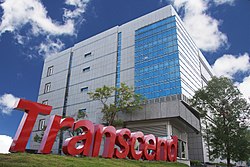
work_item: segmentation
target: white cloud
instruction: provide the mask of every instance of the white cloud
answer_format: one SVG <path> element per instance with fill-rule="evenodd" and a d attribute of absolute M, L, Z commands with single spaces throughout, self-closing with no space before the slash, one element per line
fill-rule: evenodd
<path fill-rule="evenodd" d="M 222 76 L 227 77 L 231 79 L 234 79 L 234 75 L 239 72 L 245 72 L 245 73 L 250 71 L 250 58 L 248 53 L 244 53 L 243 55 L 234 55 L 226 54 L 221 57 L 217 59 L 212 67 L 214 72 L 215 72 L 215 75 L 219 77 Z M 250 102 L 250 87 L 249 89 L 250 81 L 250 76 L 246 76 L 241 83 L 237 82 L 235 84 L 243 95 L 243 97 L 247 99 L 248 102 Z"/>
<path fill-rule="evenodd" d="M 56 20 L 52 20 L 47 11 L 45 7 L 40 0 L 0 0 L 0 6 L 3 10 L 3 14 L 0 23 L 0 35 L 6 32 L 11 32 L 16 42 L 26 48 L 25 44 L 29 45 L 29 49 L 34 52 L 34 49 L 30 49 L 31 48 L 29 44 L 33 44 L 29 41 L 36 39 L 35 44 L 31 47 L 37 49 L 38 55 L 45 57 L 59 51 L 63 48 L 64 44 L 61 39 L 64 35 L 76 36 L 77 30 L 78 25 L 83 22 L 83 13 L 86 12 L 86 7 L 90 0 L 65 0 L 65 4 L 64 13 L 62 16 L 63 21 L 59 22 Z M 29 59 L 30 58 L 37 57 L 37 53 L 25 53 Z M 43 37 L 47 41 L 40 42 Z"/>
<path fill-rule="evenodd" d="M 20 99 L 15 97 L 11 94 L 4 94 L 4 95 L 0 97 L 0 112 L 4 113 L 5 114 L 11 114 L 12 110 L 18 105 L 19 100 Z"/>
<path fill-rule="evenodd" d="M 64 9 L 64 16 L 66 19 L 70 19 L 77 18 L 82 15 L 85 11 L 85 9 L 89 0 L 66 0 L 65 4 L 72 6 L 74 6 L 74 10 Z"/>
<path fill-rule="evenodd" d="M 0 135 L 0 153 L 4 153 L 3 154 L 9 153 L 9 149 L 11 145 L 12 141 L 12 138 L 8 136 L 4 135 Z"/>
<path fill-rule="evenodd" d="M 174 6 L 178 11 L 182 9 L 184 9 L 184 14 L 183 21 L 187 30 L 193 38 L 195 42 L 199 48 L 205 51 L 213 52 L 215 51 L 222 46 L 223 46 L 228 43 L 227 42 L 227 36 L 219 30 L 220 22 L 214 18 L 211 17 L 207 12 L 209 5 L 208 6 L 208 1 L 200 0 L 172 0 Z"/>
<path fill-rule="evenodd" d="M 250 101 L 250 76 L 244 78 L 242 83 L 236 83 L 236 87 L 237 85 L 239 89 L 243 95 L 248 101 L 249 103 Z"/>
<path fill-rule="evenodd" d="M 57 38 L 58 39 L 53 40 L 48 37 L 47 37 L 46 41 L 41 43 L 38 48 L 38 52 L 39 54 L 44 56 L 44 58 L 48 57 L 58 52 L 64 47 L 64 42 L 63 44 L 61 40 Z"/>
<path fill-rule="evenodd" d="M 250 70 L 250 61 L 249 63 L 250 58 L 248 53 L 245 53 L 245 54 L 237 56 L 236 55 L 232 55 L 228 54 L 224 55 L 216 60 L 213 66 L 212 67 L 214 71 L 217 76 L 224 76 L 232 79 L 234 74 L 235 74 L 238 72 L 246 72 Z"/>
<path fill-rule="evenodd" d="M 220 5 L 225 4 L 233 5 L 235 2 L 235 0 L 213 0 L 216 5 Z"/>
<path fill-rule="evenodd" d="M 43 33 L 47 33 L 55 35 L 67 34 L 72 35 L 74 32 L 74 21 L 72 20 L 67 20 L 64 24 L 60 24 L 55 21 L 54 21 L 47 15 L 47 11 L 43 5 L 39 0 L 4 0 L 2 4 L 1 5 L 2 10 L 3 8 L 3 12 L 2 21 L 0 27 L 0 34 L 1 34 L 7 31 L 13 32 L 18 30 L 24 26 L 24 25 L 29 24 L 32 26 L 32 32 L 35 34 Z"/>
<path fill-rule="evenodd" d="M 3 11 L 2 21 L 0 25 L 0 35 L 6 31 L 13 32 L 20 30 L 24 25 L 31 24 L 31 30 L 34 35 L 40 34 L 61 35 L 67 34 L 68 35 L 74 35 L 75 29 L 75 22 L 85 11 L 87 4 L 90 0 L 66 0 L 65 3 L 68 6 L 74 7 L 74 9 L 72 10 L 65 8 L 63 17 L 65 18 L 63 23 L 61 24 L 56 21 L 52 20 L 48 15 L 48 13 L 46 9 L 40 0 L 4 0 L 0 5 Z"/>

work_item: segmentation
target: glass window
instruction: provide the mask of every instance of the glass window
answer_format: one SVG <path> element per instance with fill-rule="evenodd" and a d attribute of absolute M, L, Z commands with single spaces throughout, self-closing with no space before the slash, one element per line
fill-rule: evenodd
<path fill-rule="evenodd" d="M 48 105 L 48 100 L 44 100 L 43 99 L 42 104 L 47 105 Z"/>
<path fill-rule="evenodd" d="M 51 67 L 48 67 L 47 72 L 47 76 L 51 76 L 53 73 L 53 66 L 49 66 Z"/>
<path fill-rule="evenodd" d="M 122 35 L 120 31 L 118 34 L 118 39 L 117 54 L 117 58 L 116 73 L 116 87 L 120 87 L 120 71 L 121 57 L 121 39 Z"/>
<path fill-rule="evenodd" d="M 47 83 L 45 84 L 44 93 L 46 93 L 50 92 L 51 87 L 51 83 Z"/>
<path fill-rule="evenodd" d="M 135 91 L 142 93 L 145 97 L 149 99 L 163 96 L 169 94 L 175 94 L 177 91 L 174 89 L 165 91 L 166 88 L 173 88 L 176 84 L 172 84 L 171 80 L 176 80 L 179 76 L 175 74 L 178 69 L 174 67 L 179 63 L 173 58 L 178 58 L 178 54 L 176 54 L 177 44 L 176 40 L 177 34 L 174 27 L 176 23 L 175 21 L 175 17 L 170 17 L 160 21 L 141 28 L 135 31 L 135 37 L 136 40 L 135 45 Z"/>
<path fill-rule="evenodd" d="M 82 89 L 81 87 L 81 92 L 85 92 L 88 91 L 88 87 L 83 87 Z"/>
<path fill-rule="evenodd" d="M 90 52 L 87 53 L 83 56 L 86 58 L 92 56 L 92 53 Z"/>
<path fill-rule="evenodd" d="M 39 121 L 38 130 L 41 130 L 39 131 L 44 130 L 45 124 L 45 119 L 40 119 Z"/>
<path fill-rule="evenodd" d="M 178 144 L 177 153 L 177 157 L 182 159 L 186 159 L 187 157 L 187 149 L 186 142 L 179 139 L 178 140 Z"/>
<path fill-rule="evenodd" d="M 80 108 L 78 112 L 86 112 L 88 110 L 85 108 L 81 109 Z"/>
<path fill-rule="evenodd" d="M 87 72 L 90 71 L 90 67 L 87 67 L 83 69 L 83 72 Z"/>

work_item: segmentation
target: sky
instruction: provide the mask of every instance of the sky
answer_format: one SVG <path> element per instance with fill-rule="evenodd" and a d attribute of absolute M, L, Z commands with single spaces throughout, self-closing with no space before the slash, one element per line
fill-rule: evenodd
<path fill-rule="evenodd" d="M 235 84 L 240 90 L 245 98 L 249 100 L 250 94 L 250 59 L 250 0 L 142 0 L 52 0 L 0 0 L 0 69 L 1 73 L 0 84 L 0 153 L 6 153 L 23 115 L 22 111 L 13 110 L 19 98 L 24 98 L 36 102 L 38 94 L 40 81 L 44 58 L 45 58 L 72 46 L 76 43 L 110 28 L 122 24 L 158 9 L 167 5 L 172 4 L 182 19 L 188 31 L 212 67 L 216 76 L 224 76 L 233 80 Z"/>

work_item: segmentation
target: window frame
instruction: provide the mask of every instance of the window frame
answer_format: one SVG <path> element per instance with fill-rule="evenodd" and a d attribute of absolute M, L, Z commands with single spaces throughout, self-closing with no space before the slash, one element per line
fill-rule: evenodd
<path fill-rule="evenodd" d="M 81 71 L 85 72 L 89 72 L 91 68 L 90 67 L 90 66 L 83 68 L 83 70 Z"/>
<path fill-rule="evenodd" d="M 38 131 L 42 131 L 45 126 L 45 119 L 40 119 L 39 122 L 38 127 Z"/>
<path fill-rule="evenodd" d="M 87 110 L 86 108 L 82 108 L 78 110 L 78 113 L 83 112 L 85 112 L 86 114 Z"/>
<path fill-rule="evenodd" d="M 91 57 L 92 56 L 92 52 L 89 52 L 84 54 L 84 58 Z"/>
<path fill-rule="evenodd" d="M 43 99 L 42 104 L 47 105 L 48 105 L 48 100 L 44 100 Z"/>
<path fill-rule="evenodd" d="M 51 89 L 51 82 L 49 82 L 45 84 L 44 89 L 44 93 L 49 93 Z"/>
<path fill-rule="evenodd" d="M 84 87 L 83 87 L 79 90 L 82 92 L 87 92 L 89 88 L 90 87 L 86 86 Z"/>
<path fill-rule="evenodd" d="M 47 77 L 51 76 L 52 75 L 53 75 L 54 70 L 54 66 L 49 66 L 47 70 Z"/>

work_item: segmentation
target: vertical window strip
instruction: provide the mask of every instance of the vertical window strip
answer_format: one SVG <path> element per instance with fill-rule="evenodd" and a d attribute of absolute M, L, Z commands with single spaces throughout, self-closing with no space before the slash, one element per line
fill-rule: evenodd
<path fill-rule="evenodd" d="M 117 53 L 117 59 L 116 74 L 116 87 L 120 87 L 120 71 L 121 57 L 121 35 L 122 35 L 120 31 L 118 34 L 118 38 Z"/>

